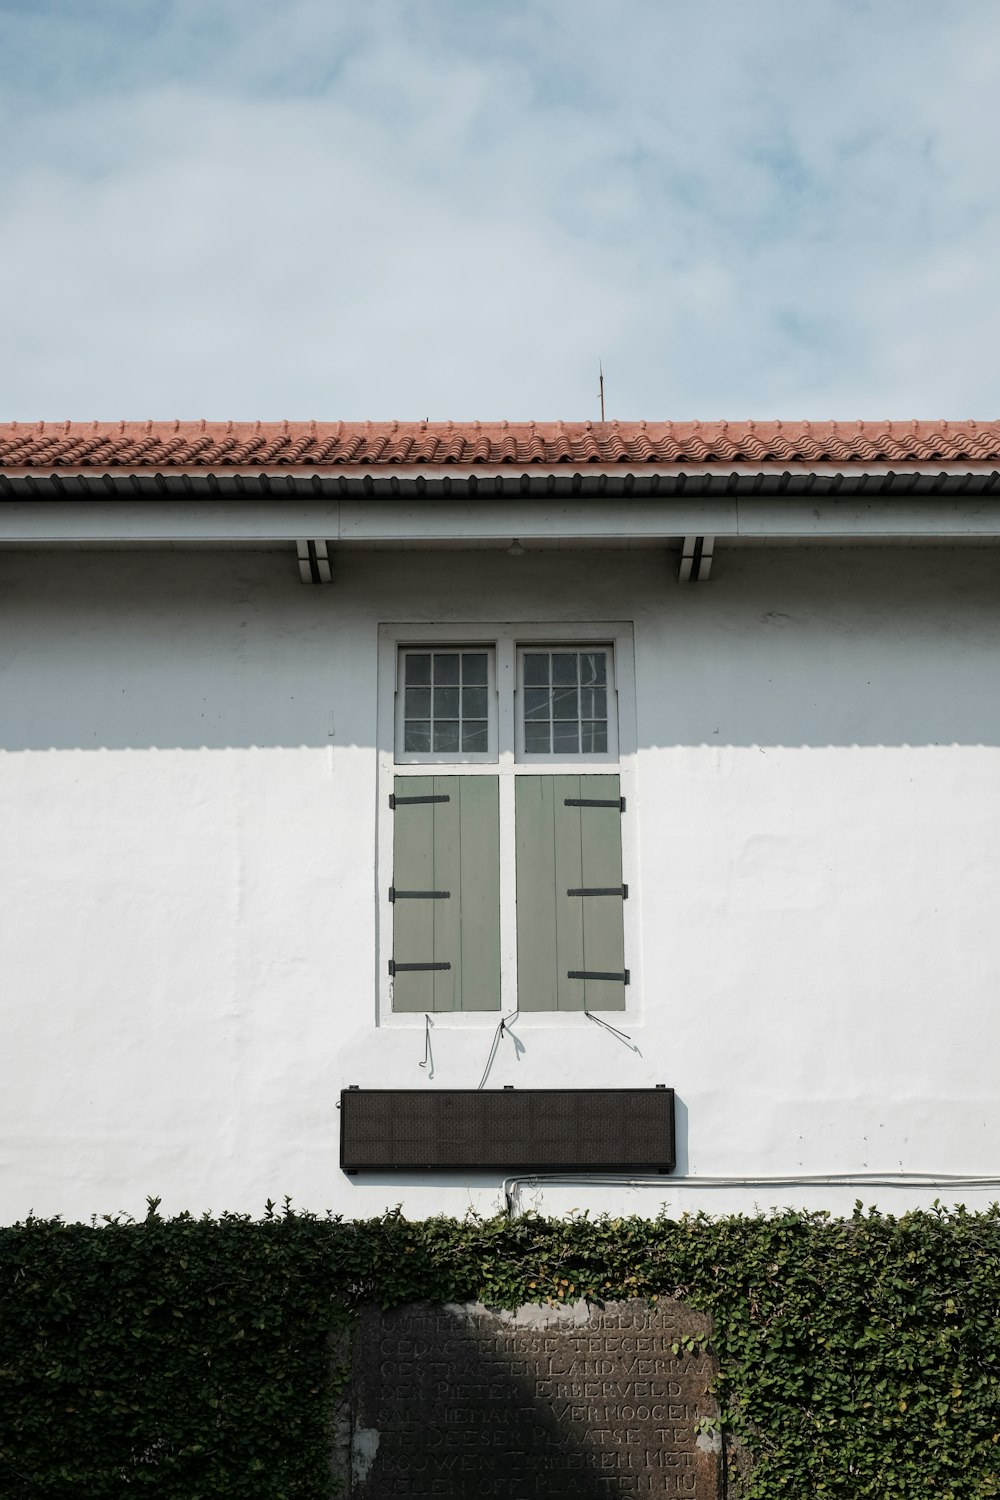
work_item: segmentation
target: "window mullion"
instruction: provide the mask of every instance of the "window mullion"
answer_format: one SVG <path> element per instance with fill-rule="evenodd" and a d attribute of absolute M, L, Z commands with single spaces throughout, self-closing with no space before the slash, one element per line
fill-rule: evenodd
<path fill-rule="evenodd" d="M 501 973 L 501 1006 L 505 1013 L 516 1008 L 517 998 L 516 873 L 515 811 L 514 798 L 516 675 L 517 666 L 514 642 L 510 637 L 498 639 L 496 647 L 497 722 L 497 742 L 499 777 Z"/>

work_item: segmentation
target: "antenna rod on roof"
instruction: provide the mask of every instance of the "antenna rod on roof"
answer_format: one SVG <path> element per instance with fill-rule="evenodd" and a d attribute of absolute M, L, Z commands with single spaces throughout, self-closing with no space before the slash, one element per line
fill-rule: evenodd
<path fill-rule="evenodd" d="M 604 380 L 602 362 L 599 357 L 599 388 L 600 410 L 602 424 L 605 420 Z"/>

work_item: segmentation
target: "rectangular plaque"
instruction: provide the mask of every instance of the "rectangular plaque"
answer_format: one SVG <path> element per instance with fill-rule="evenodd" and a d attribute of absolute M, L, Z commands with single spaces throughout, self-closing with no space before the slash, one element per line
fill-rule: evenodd
<path fill-rule="evenodd" d="M 477 1168 L 510 1172 L 522 1170 L 672 1171 L 674 1164 L 674 1098 L 672 1088 L 599 1089 L 450 1090 L 428 1089 L 348 1089 L 341 1093 L 341 1165 L 344 1170 L 418 1168 Z"/>
<path fill-rule="evenodd" d="M 356 1500 L 383 1500 L 403 1496 L 466 1500 L 483 1495 L 511 1500 L 571 1496 L 576 1500 L 607 1500 L 636 1494 L 718 1500 L 721 1494 L 720 1441 L 710 1422 L 718 1411 L 709 1388 L 717 1364 L 705 1348 L 707 1319 L 678 1303 L 630 1301 L 598 1307 L 583 1302 L 554 1308 L 527 1306 L 514 1313 L 494 1313 L 477 1304 L 438 1306 L 416 1304 L 390 1311 L 363 1309 L 352 1336 L 349 1492 Z"/>

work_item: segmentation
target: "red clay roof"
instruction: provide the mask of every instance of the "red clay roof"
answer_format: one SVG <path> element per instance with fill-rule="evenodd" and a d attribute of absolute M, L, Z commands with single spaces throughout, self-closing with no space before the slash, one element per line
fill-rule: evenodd
<path fill-rule="evenodd" d="M 311 466 L 317 467 L 443 464 L 486 466 L 569 464 L 578 465 L 660 465 L 721 462 L 1000 462 L 1000 421 L 980 422 L 643 422 L 569 423 L 331 422 L 48 422 L 0 424 L 0 468 L 129 468 Z"/>

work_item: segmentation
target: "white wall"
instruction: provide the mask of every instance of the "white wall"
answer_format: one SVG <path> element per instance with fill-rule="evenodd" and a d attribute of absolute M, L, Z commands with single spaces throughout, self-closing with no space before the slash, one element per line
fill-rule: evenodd
<path fill-rule="evenodd" d="M 673 1085 L 679 1094 L 679 1174 L 734 1176 L 877 1171 L 1000 1174 L 1000 924 L 995 920 L 1000 818 L 1000 550 L 780 548 L 720 553 L 711 584 L 678 587 L 662 553 L 342 553 L 334 588 L 301 586 L 289 552 L 0 553 L 0 1223 L 26 1215 L 142 1212 L 146 1193 L 161 1195 L 165 1209 L 261 1211 L 267 1197 L 363 1216 L 400 1202 L 411 1215 L 497 1206 L 499 1180 L 340 1174 L 336 1101 L 343 1085 L 475 1087 L 482 1075 L 493 1029 L 445 1016 L 434 1025 L 434 1079 L 421 1069 L 423 1028 L 375 1026 L 375 725 L 377 626 L 382 620 L 635 620 L 641 868 L 631 897 L 641 903 L 644 983 L 624 1024 L 636 1051 L 585 1020 L 520 1019 L 521 1056 L 502 1038 L 489 1085 Z M 666 1182 L 649 1187 L 526 1187 L 521 1200 L 550 1210 L 717 1211 L 792 1203 L 849 1209 L 856 1196 L 894 1209 L 935 1198 L 981 1205 L 997 1190 L 700 1187 Z"/>

